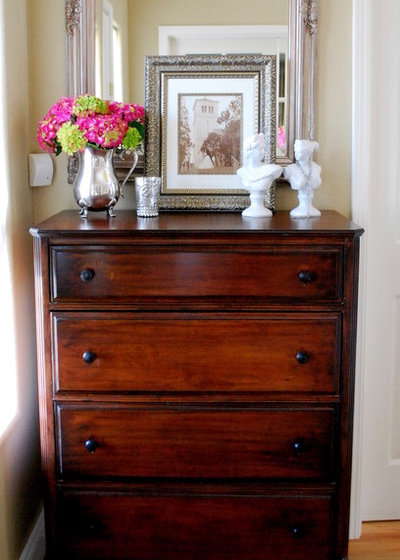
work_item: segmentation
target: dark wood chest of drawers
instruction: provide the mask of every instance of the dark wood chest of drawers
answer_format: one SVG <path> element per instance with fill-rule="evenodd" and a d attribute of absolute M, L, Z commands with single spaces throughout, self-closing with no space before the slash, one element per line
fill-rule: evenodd
<path fill-rule="evenodd" d="M 120 211 L 114 219 L 93 215 L 83 221 L 75 211 L 63 212 L 30 230 L 34 238 L 41 443 L 45 488 L 45 504 L 48 560 L 340 560 L 347 557 L 351 458 L 358 254 L 360 228 L 334 212 L 324 212 L 321 218 L 295 221 L 282 212 L 269 219 L 243 220 L 239 214 L 163 214 L 157 219 L 137 219 L 133 212 Z"/>

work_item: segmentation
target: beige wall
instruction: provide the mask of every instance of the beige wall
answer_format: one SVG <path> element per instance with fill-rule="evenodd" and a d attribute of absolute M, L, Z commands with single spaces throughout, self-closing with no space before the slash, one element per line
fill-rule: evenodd
<path fill-rule="evenodd" d="M 322 166 L 322 172 L 323 182 L 315 197 L 315 201 L 322 208 L 333 208 L 350 217 L 351 179 L 351 136 L 352 114 L 351 106 L 352 80 L 352 0 L 344 0 L 326 1 L 320 0 L 320 24 L 318 70 L 318 139 L 320 143 L 318 161 Z"/>
<path fill-rule="evenodd" d="M 5 120 L 7 143 L 1 148 L 7 151 L 8 163 L 5 184 L 0 185 L 2 189 L 7 188 L 9 192 L 10 204 L 7 216 L 7 232 L 12 262 L 13 296 L 15 311 L 17 355 L 16 364 L 17 373 L 18 413 L 4 434 L 0 437 L 0 560 L 18 560 L 39 509 L 41 499 L 38 430 L 37 393 L 34 334 L 32 244 L 28 229 L 32 222 L 32 195 L 28 186 L 27 157 L 31 133 L 29 119 L 28 39 L 27 24 L 27 0 L 5 0 L 0 4 L 5 23 L 6 69 L 6 100 L 1 118 Z M 12 375 L 3 365 L 1 376 Z"/>
<path fill-rule="evenodd" d="M 30 66 L 29 70 L 30 100 L 30 142 L 29 149 L 31 153 L 37 153 L 41 151 L 36 139 L 36 131 L 39 120 L 46 114 L 50 107 L 54 103 L 61 97 L 66 95 L 65 60 L 64 0 L 28 0 L 27 4 L 29 8 L 29 30 Z M 67 158 L 64 153 L 53 158 L 55 170 L 53 182 L 51 186 L 32 189 L 34 218 L 35 223 L 52 214 L 67 208 L 74 208 L 75 203 L 71 186 L 67 184 Z"/>

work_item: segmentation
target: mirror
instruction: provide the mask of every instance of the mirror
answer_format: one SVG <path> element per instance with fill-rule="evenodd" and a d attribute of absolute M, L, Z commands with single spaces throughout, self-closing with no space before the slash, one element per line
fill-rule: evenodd
<path fill-rule="evenodd" d="M 255 0 L 257 7 L 267 14 L 287 9 L 287 44 L 283 49 L 286 53 L 283 64 L 281 59 L 281 73 L 285 75 L 285 81 L 278 85 L 280 98 L 284 98 L 284 110 L 277 104 L 278 115 L 277 122 L 285 125 L 285 145 L 283 150 L 278 151 L 276 160 L 279 165 L 286 165 L 294 161 L 293 146 L 295 138 L 303 138 L 314 139 L 316 127 L 316 62 L 318 19 L 318 0 L 270 0 Z M 108 82 L 104 75 L 99 78 L 99 44 L 97 44 L 97 66 L 96 62 L 96 19 L 103 4 L 102 0 L 65 0 L 65 12 L 67 51 L 67 70 L 68 96 L 75 96 L 88 92 L 94 93 L 99 90 L 99 84 Z M 168 16 L 171 11 L 171 3 L 160 2 L 160 0 L 147 0 L 145 7 L 136 0 L 124 0 L 127 4 L 135 2 L 135 9 L 128 9 L 126 13 L 134 15 L 135 21 L 128 20 L 129 24 L 130 41 L 143 42 L 145 37 L 153 37 L 151 46 L 146 45 L 144 54 L 155 55 L 165 53 L 166 44 L 172 45 L 171 49 L 175 49 L 181 38 L 173 36 L 173 29 L 178 29 Z M 144 57 L 142 52 L 135 58 L 134 53 L 140 50 L 134 43 L 130 50 L 128 63 L 132 81 L 132 75 L 140 81 L 144 73 Z M 203 10 L 200 17 L 199 2 L 193 3 L 193 11 L 188 5 L 192 0 L 174 0 L 173 5 L 187 14 L 192 14 L 195 6 L 199 14 L 198 23 L 205 28 L 208 24 L 207 10 Z M 233 4 L 230 0 L 226 10 L 228 26 L 221 26 L 231 30 L 239 26 L 231 25 Z M 259 19 L 256 14 L 250 25 L 247 17 L 246 27 L 261 28 Z M 123 101 L 144 102 L 130 91 L 130 98 Z M 241 7 L 245 6 L 248 14 L 253 14 L 247 3 L 241 2 Z M 153 17 L 142 22 L 141 17 L 145 17 L 144 10 Z M 111 97 L 106 93 L 104 84 L 102 90 L 104 97 Z M 159 26 L 164 26 L 164 37 L 161 30 L 158 37 Z M 204 44 L 204 39 L 200 35 L 199 42 Z M 144 35 L 138 39 L 139 31 Z M 177 54 L 176 50 L 169 53 Z M 178 2 L 182 3 L 180 9 Z M 272 52 L 264 54 L 276 54 Z"/>

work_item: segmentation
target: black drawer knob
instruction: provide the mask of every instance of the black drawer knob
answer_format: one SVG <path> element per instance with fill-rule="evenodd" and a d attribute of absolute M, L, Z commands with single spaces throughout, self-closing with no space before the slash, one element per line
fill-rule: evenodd
<path fill-rule="evenodd" d="M 99 446 L 98 442 L 92 439 L 88 439 L 85 443 L 85 446 L 88 452 L 93 453 L 96 451 Z"/>
<path fill-rule="evenodd" d="M 87 525 L 87 528 L 90 533 L 99 533 L 99 529 L 100 527 L 99 523 L 96 521 L 89 521 Z"/>
<path fill-rule="evenodd" d="M 92 519 L 87 522 L 87 532 L 90 537 L 100 537 L 104 528 L 99 520 L 96 519 Z"/>
<path fill-rule="evenodd" d="M 303 525 L 299 523 L 295 523 L 291 528 L 291 530 L 292 536 L 296 539 L 300 539 L 304 538 L 305 534 L 306 534 L 305 529 Z"/>
<path fill-rule="evenodd" d="M 299 280 L 303 283 L 308 283 L 312 282 L 313 279 L 313 275 L 311 271 L 306 270 L 304 271 L 300 271 L 300 272 L 298 276 Z"/>
<path fill-rule="evenodd" d="M 293 449 L 297 455 L 299 455 L 303 454 L 306 450 L 306 448 L 307 448 L 305 439 L 301 437 L 299 437 L 295 439 L 293 443 Z"/>
<path fill-rule="evenodd" d="M 87 364 L 93 363 L 96 358 L 96 354 L 90 351 L 85 351 L 82 356 L 84 362 L 89 363 Z"/>
<path fill-rule="evenodd" d="M 85 282 L 90 282 L 93 278 L 95 274 L 93 270 L 91 269 L 85 269 L 81 271 L 80 276 L 81 281 L 87 283 Z"/>
<path fill-rule="evenodd" d="M 299 364 L 307 364 L 309 361 L 310 357 L 308 353 L 304 351 L 301 351 L 296 354 L 296 360 L 297 360 Z"/>

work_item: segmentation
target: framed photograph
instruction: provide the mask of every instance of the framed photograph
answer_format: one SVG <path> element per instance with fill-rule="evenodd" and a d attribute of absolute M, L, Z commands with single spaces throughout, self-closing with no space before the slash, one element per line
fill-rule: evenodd
<path fill-rule="evenodd" d="M 248 192 L 243 189 L 237 171 L 243 164 L 243 140 L 257 133 L 263 132 L 267 143 L 265 163 L 274 162 L 276 151 L 275 93 L 276 67 L 275 55 L 187 55 L 183 56 L 154 56 L 146 58 L 146 118 L 145 175 L 161 177 L 160 210 L 197 210 L 242 211 L 249 203 Z M 266 204 L 273 208 L 274 202 L 272 194 Z"/>

